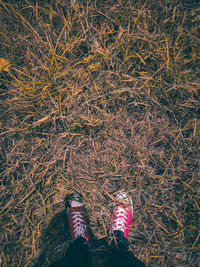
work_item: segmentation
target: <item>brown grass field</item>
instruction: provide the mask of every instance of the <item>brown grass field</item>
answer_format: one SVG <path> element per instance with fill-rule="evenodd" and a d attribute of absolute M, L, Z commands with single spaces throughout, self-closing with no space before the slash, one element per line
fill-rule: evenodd
<path fill-rule="evenodd" d="M 46 266 L 63 256 L 70 242 L 66 224 L 65 197 L 75 192 L 82 194 L 90 222 L 90 227 L 94 237 L 94 266 L 103 266 L 107 255 L 106 246 L 101 245 L 102 239 L 109 242 L 108 229 L 111 220 L 112 206 L 117 191 L 126 190 L 131 196 L 134 203 L 134 216 L 130 233 L 130 250 L 148 266 L 162 266 L 195 267 L 200 266 L 200 124 L 200 77 L 199 73 L 200 45 L 200 9 L 197 1 L 165 0 L 111 0 L 107 1 L 75 0 L 36 1 L 32 0 L 0 0 L 0 225 L 0 266 Z"/>

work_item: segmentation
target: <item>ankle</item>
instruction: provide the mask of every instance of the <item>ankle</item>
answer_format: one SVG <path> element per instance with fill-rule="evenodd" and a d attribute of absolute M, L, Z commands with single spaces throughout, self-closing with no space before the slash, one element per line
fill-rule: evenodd
<path fill-rule="evenodd" d="M 113 233 L 113 237 L 114 237 L 113 241 L 113 245 L 118 249 L 123 250 L 128 250 L 129 246 L 129 244 L 128 240 L 124 235 L 123 231 L 119 230 L 115 230 Z"/>

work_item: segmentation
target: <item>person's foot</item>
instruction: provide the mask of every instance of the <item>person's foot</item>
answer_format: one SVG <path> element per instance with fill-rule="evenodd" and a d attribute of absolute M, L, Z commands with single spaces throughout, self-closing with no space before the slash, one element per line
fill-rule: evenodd
<path fill-rule="evenodd" d="M 121 192 L 116 196 L 116 200 L 114 204 L 113 212 L 112 217 L 112 221 L 109 230 L 109 234 L 114 234 L 115 231 L 122 231 L 124 235 L 124 236 L 127 240 L 128 237 L 130 226 L 133 214 L 133 203 L 131 197 L 125 192 Z"/>
<path fill-rule="evenodd" d="M 71 200 L 67 202 L 68 223 L 69 225 L 70 235 L 73 240 L 75 240 L 80 237 L 83 237 L 88 243 L 89 245 L 90 241 L 90 237 L 87 225 L 86 213 L 82 202 L 81 204 L 81 199 L 80 195 L 76 194 L 74 194 Z"/>

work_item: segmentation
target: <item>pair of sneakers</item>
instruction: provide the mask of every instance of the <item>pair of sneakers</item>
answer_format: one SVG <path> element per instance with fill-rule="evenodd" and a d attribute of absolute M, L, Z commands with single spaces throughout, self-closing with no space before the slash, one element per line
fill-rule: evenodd
<path fill-rule="evenodd" d="M 125 192 L 120 192 L 116 197 L 115 203 L 114 203 L 111 223 L 109 229 L 109 234 L 114 236 L 114 231 L 122 231 L 125 238 L 127 239 L 128 237 L 131 222 L 133 214 L 133 204 L 132 200 L 129 195 Z M 86 216 L 86 212 L 82 203 L 80 195 L 75 194 L 71 200 L 67 204 L 68 221 L 71 239 L 75 240 L 81 236 L 90 244 L 90 236 L 87 224 Z"/>

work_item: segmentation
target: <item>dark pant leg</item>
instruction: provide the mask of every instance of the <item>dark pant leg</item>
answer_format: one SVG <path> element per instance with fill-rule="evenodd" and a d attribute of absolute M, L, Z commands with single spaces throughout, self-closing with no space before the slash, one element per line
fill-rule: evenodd
<path fill-rule="evenodd" d="M 66 253 L 65 257 L 63 260 L 63 267 L 90 267 L 92 266 L 91 259 L 91 252 L 89 246 L 87 242 L 83 237 L 80 237 L 74 241 L 68 249 Z"/>
<path fill-rule="evenodd" d="M 132 252 L 128 251 L 128 241 L 124 236 L 123 232 L 119 231 L 115 231 L 114 234 L 117 240 L 113 241 L 112 248 L 106 267 L 146 267 L 144 266 L 146 265 L 136 258 Z"/>

